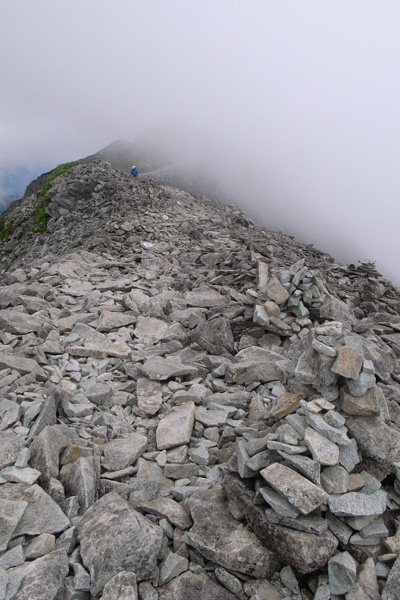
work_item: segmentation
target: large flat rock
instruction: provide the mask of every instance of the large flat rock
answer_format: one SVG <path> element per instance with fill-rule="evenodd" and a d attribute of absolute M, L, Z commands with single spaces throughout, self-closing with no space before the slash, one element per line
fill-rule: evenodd
<path fill-rule="evenodd" d="M 0 310 L 0 329 L 16 335 L 21 335 L 39 331 L 43 325 L 44 320 L 16 310 Z"/>
<path fill-rule="evenodd" d="M 191 401 L 173 408 L 163 417 L 158 426 L 156 432 L 156 437 L 157 447 L 159 450 L 168 449 L 189 443 L 193 428 L 195 416 L 195 404 Z"/>
<path fill-rule="evenodd" d="M 46 374 L 36 361 L 34 359 L 17 356 L 4 352 L 0 352 L 0 369 L 5 369 L 10 368 L 15 370 L 24 375 L 32 373 L 38 381 L 46 381 L 47 377 Z"/>
<path fill-rule="evenodd" d="M 132 433 L 125 437 L 112 440 L 103 446 L 103 455 L 104 455 L 102 463 L 103 468 L 110 471 L 114 471 L 122 469 L 136 462 L 137 458 L 143 453 L 147 446 L 147 437 L 144 435 L 136 433 Z"/>
<path fill-rule="evenodd" d="M 329 497 L 327 493 L 317 486 L 293 470 L 279 463 L 275 463 L 267 467 L 260 472 L 262 476 L 275 490 L 281 494 L 297 509 L 304 515 L 308 514 L 327 501 Z"/>
<path fill-rule="evenodd" d="M 112 492 L 103 497 L 87 510 L 77 526 L 80 543 L 80 551 L 83 563 L 90 573 L 91 577 L 91 593 L 95 596 L 101 592 L 105 584 L 120 571 L 130 571 L 134 572 L 138 581 L 149 579 L 154 576 L 163 536 L 161 528 L 154 524 L 139 513 L 116 493 Z"/>
<path fill-rule="evenodd" d="M 191 497 L 188 502 L 190 511 L 194 524 L 187 534 L 187 543 L 199 551 L 202 555 L 225 568 L 243 573 L 254 577 L 265 578 L 269 577 L 277 570 L 279 562 L 275 554 L 267 550 L 252 531 L 235 520 L 228 511 L 227 504 L 220 498 L 207 499 Z"/>
<path fill-rule="evenodd" d="M 173 377 L 197 373 L 197 368 L 187 365 L 176 359 L 167 359 L 159 356 L 155 356 L 146 360 L 140 369 L 149 379 L 157 381 L 163 381 Z"/>
<path fill-rule="evenodd" d="M 56 533 L 64 531 L 71 523 L 59 506 L 41 487 L 36 484 L 31 486 L 21 483 L 5 483 L 0 486 L 0 500 L 18 501 L 26 502 L 27 506 L 23 515 L 14 531 L 14 535 L 38 535 L 42 533 Z"/>

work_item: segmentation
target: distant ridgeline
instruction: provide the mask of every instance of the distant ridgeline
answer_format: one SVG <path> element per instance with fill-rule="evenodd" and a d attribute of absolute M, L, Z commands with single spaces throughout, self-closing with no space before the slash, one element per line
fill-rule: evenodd
<path fill-rule="evenodd" d="M 57 166 L 55 169 L 39 176 L 28 185 L 22 198 L 15 198 L 11 200 L 0 218 L 0 241 L 7 241 L 15 229 L 13 219 L 11 219 L 9 214 L 16 205 L 22 203 L 24 199 L 35 194 L 39 195 L 39 200 L 31 212 L 31 216 L 34 221 L 34 225 L 27 233 L 44 233 L 47 228 L 48 215 L 46 210 L 49 203 L 48 191 L 49 191 L 52 183 L 57 177 L 66 173 L 76 162 L 69 162 Z"/>
<path fill-rule="evenodd" d="M 43 165 L 38 167 L 29 168 L 25 166 L 19 166 L 11 168 L 4 168 L 0 170 L 0 212 L 2 212 L 15 200 L 22 197 L 28 184 L 35 178 L 39 176 L 44 170 Z"/>

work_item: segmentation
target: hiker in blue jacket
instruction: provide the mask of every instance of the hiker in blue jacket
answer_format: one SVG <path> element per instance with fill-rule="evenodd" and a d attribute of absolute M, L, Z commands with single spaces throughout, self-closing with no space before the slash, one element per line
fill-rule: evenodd
<path fill-rule="evenodd" d="M 130 172 L 133 177 L 139 177 L 139 173 L 137 167 L 134 165 L 133 165 Z"/>

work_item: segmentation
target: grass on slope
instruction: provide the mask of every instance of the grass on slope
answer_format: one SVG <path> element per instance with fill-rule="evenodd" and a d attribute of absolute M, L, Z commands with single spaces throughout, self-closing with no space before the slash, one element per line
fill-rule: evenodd
<path fill-rule="evenodd" d="M 54 180 L 61 175 L 65 174 L 69 170 L 77 163 L 74 162 L 68 162 L 57 166 L 50 174 L 48 180 L 39 193 L 41 199 L 36 206 L 33 213 L 36 223 L 36 231 L 40 233 L 45 233 L 47 230 L 47 224 L 49 217 L 46 209 L 50 202 L 50 199 L 48 193 Z"/>

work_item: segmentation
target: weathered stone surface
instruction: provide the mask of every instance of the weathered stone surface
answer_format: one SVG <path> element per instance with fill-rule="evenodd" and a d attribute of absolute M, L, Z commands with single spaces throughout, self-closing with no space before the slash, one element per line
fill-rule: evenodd
<path fill-rule="evenodd" d="M 156 436 L 157 447 L 159 450 L 172 448 L 189 443 L 194 423 L 195 413 L 195 404 L 191 401 L 171 409 L 163 418 L 157 427 Z"/>
<path fill-rule="evenodd" d="M 376 379 L 374 374 L 369 373 L 362 371 L 356 380 L 347 379 L 347 385 L 351 394 L 354 396 L 362 396 L 366 394 L 368 390 L 374 387 L 376 383 Z"/>
<path fill-rule="evenodd" d="M 147 415 L 152 416 L 158 413 L 163 401 L 162 396 L 162 386 L 156 381 L 144 378 L 137 379 L 136 392 L 138 408 Z"/>
<path fill-rule="evenodd" d="M 188 559 L 172 552 L 169 552 L 160 565 L 159 572 L 159 585 L 163 585 L 167 583 L 184 572 L 187 571 L 189 562 Z"/>
<path fill-rule="evenodd" d="M 21 450 L 22 446 L 22 438 L 11 431 L 0 431 L 0 470 L 10 465 L 14 464 Z"/>
<path fill-rule="evenodd" d="M 0 431 L 6 430 L 8 428 L 19 420 L 21 412 L 21 408 L 16 402 L 12 402 L 6 399 L 0 399 Z"/>
<path fill-rule="evenodd" d="M 230 320 L 221 316 L 200 325 L 195 329 L 192 335 L 192 340 L 211 354 L 217 354 L 234 353 L 234 339 L 231 327 Z"/>
<path fill-rule="evenodd" d="M 200 597 L 203 600 L 235 600 L 236 596 L 217 584 L 204 573 L 198 573 L 188 572 L 181 575 L 159 590 L 159 600 L 199 600 Z"/>
<path fill-rule="evenodd" d="M 39 381 L 46 381 L 46 375 L 44 371 L 34 359 L 17 356 L 3 352 L 0 352 L 0 369 L 4 369 L 9 368 L 14 369 L 19 372 L 23 375 L 28 374 L 33 374 L 35 378 Z"/>
<path fill-rule="evenodd" d="M 220 294 L 217 290 L 210 287 L 203 286 L 205 287 L 197 288 L 190 292 L 186 292 L 184 298 L 189 306 L 202 307 L 208 308 L 209 307 L 225 305 L 226 301 L 226 297 Z"/>
<path fill-rule="evenodd" d="M 266 292 L 269 299 L 275 302 L 276 304 L 281 305 L 287 301 L 289 297 L 289 293 L 276 278 L 271 278 L 266 288 Z"/>
<path fill-rule="evenodd" d="M 146 449 L 148 441 L 146 436 L 138 433 L 132 433 L 125 437 L 112 440 L 103 446 L 103 455 L 102 465 L 104 469 L 111 471 L 119 470 L 135 463 L 137 459 Z"/>
<path fill-rule="evenodd" d="M 272 416 L 277 420 L 282 418 L 296 411 L 299 405 L 299 398 L 295 395 L 288 392 L 284 392 L 277 400 L 276 403 L 271 412 Z"/>
<path fill-rule="evenodd" d="M 273 508 L 275 512 L 282 516 L 287 517 L 294 519 L 301 513 L 291 504 L 289 502 L 286 498 L 274 491 L 270 488 L 266 486 L 259 487 L 259 492 L 264 500 Z"/>
<path fill-rule="evenodd" d="M 364 416 L 380 416 L 381 408 L 378 392 L 378 388 L 374 387 L 367 391 L 366 395 L 360 396 L 352 396 L 346 385 L 341 389 L 340 396 L 340 404 L 343 411 L 349 415 Z"/>
<path fill-rule="evenodd" d="M 328 467 L 324 469 L 321 475 L 321 484 L 324 490 L 329 494 L 339 494 L 348 492 L 349 488 L 349 475 L 347 471 L 342 466 L 337 465 L 337 466 Z"/>
<path fill-rule="evenodd" d="M 61 469 L 60 478 L 64 486 L 68 496 L 75 496 L 79 499 L 80 508 L 82 513 L 88 509 L 95 501 L 97 497 L 97 490 L 98 484 L 94 462 L 94 457 L 80 457 L 71 464 L 66 465 Z"/>
<path fill-rule="evenodd" d="M 239 503 L 246 517 L 247 522 L 256 534 L 271 551 L 277 552 L 283 562 L 292 566 L 302 573 L 310 573 L 325 565 L 338 545 L 338 540 L 328 531 L 319 535 L 313 535 L 278 525 L 269 522 L 261 509 L 254 505 L 252 495 L 239 480 L 228 476 L 223 479 L 223 484 L 230 498 Z"/>
<path fill-rule="evenodd" d="M 190 511 L 194 524 L 186 536 L 187 543 L 198 550 L 205 557 L 226 568 L 257 577 L 270 577 L 278 567 L 277 557 L 272 553 L 267 551 L 251 530 L 240 525 L 230 514 L 225 503 L 221 499 L 213 498 L 211 502 L 203 498 L 192 497 L 188 502 Z"/>
<path fill-rule="evenodd" d="M 350 433 L 356 440 L 359 448 L 363 455 L 374 459 L 379 462 L 390 462 L 397 459 L 396 458 L 400 452 L 400 433 L 387 425 L 378 417 L 360 417 L 352 416 L 347 419 L 346 424 Z"/>
<path fill-rule="evenodd" d="M 103 311 L 99 317 L 98 330 L 102 332 L 113 331 L 111 330 L 130 325 L 136 322 L 136 317 L 133 313 L 127 312 L 119 313 L 121 312 L 115 312 Z"/>
<path fill-rule="evenodd" d="M 260 472 L 262 476 L 274 489 L 280 493 L 296 508 L 303 514 L 308 514 L 328 500 L 328 494 L 306 479 L 291 469 L 278 463 L 276 463 L 264 469 Z"/>
<path fill-rule="evenodd" d="M 113 392 L 112 386 L 101 382 L 89 381 L 87 385 L 84 389 L 84 393 L 89 401 L 98 405 L 103 405 L 107 406 L 110 404 Z"/>
<path fill-rule="evenodd" d="M 17 501 L 2 499 L 0 506 L 0 552 L 6 551 L 9 542 L 19 522 L 23 515 L 28 504 L 24 501 Z"/>
<path fill-rule="evenodd" d="M 73 437 L 70 432 L 65 426 L 59 425 L 45 426 L 37 437 L 33 440 L 30 446 L 31 452 L 31 458 L 30 460 L 31 466 L 40 471 L 42 475 L 41 478 L 45 483 L 52 477 L 57 478 L 59 474 L 59 455 L 62 450 L 71 444 Z"/>
<path fill-rule="evenodd" d="M 140 369 L 150 380 L 163 381 L 173 377 L 192 374 L 196 372 L 196 368 L 185 364 L 178 360 L 164 358 L 157 356 L 146 360 Z"/>
<path fill-rule="evenodd" d="M 396 559 L 391 569 L 385 585 L 382 592 L 382 600 L 397 600 L 400 587 L 400 554 Z"/>
<path fill-rule="evenodd" d="M 350 444 L 350 440 L 347 434 L 347 429 L 345 426 L 337 427 L 330 425 L 324 418 L 321 414 L 315 414 L 309 411 L 306 411 L 306 419 L 308 424 L 319 433 L 329 439 L 333 442 L 337 444 L 345 445 Z"/>
<path fill-rule="evenodd" d="M 321 468 L 320 463 L 309 458 L 309 457 L 297 455 L 291 455 L 285 452 L 279 451 L 278 453 L 284 460 L 306 476 L 310 480 L 315 484 L 320 485 L 320 470 Z"/>
<path fill-rule="evenodd" d="M 326 519 L 312 515 L 299 515 L 295 518 L 287 517 L 280 515 L 272 509 L 267 509 L 264 514 L 267 520 L 271 523 L 312 534 L 321 535 L 326 531 L 328 527 Z"/>
<path fill-rule="evenodd" d="M 62 594 L 64 587 L 65 579 L 69 571 L 68 557 L 65 550 L 56 550 L 27 564 L 27 569 L 25 570 L 23 578 L 17 594 L 18 600 L 52 600 Z"/>
<path fill-rule="evenodd" d="M 154 499 L 138 503 L 137 507 L 146 513 L 153 514 L 160 517 L 165 517 L 174 525 L 183 529 L 187 529 L 191 526 L 192 522 L 188 514 L 180 504 L 169 498 L 156 498 Z"/>
<path fill-rule="evenodd" d="M 329 507 L 332 513 L 338 516 L 377 516 L 381 514 L 385 511 L 387 503 L 387 494 L 384 490 L 379 490 L 371 494 L 366 494 L 355 492 L 350 492 L 340 496 L 328 498 Z"/>
<path fill-rule="evenodd" d="M 139 597 L 137 587 L 136 577 L 134 573 L 130 571 L 121 571 L 109 580 L 104 587 L 101 600 L 138 600 Z"/>
<path fill-rule="evenodd" d="M 155 344 L 162 340 L 166 334 L 168 330 L 168 325 L 166 322 L 151 317 L 147 317 L 139 316 L 137 320 L 136 327 L 134 332 L 139 341 L 144 344 L 149 345 Z"/>
<path fill-rule="evenodd" d="M 38 558 L 47 554 L 55 550 L 55 536 L 47 533 L 42 534 L 33 538 L 31 542 L 25 547 L 25 555 L 26 559 L 31 560 Z"/>
<path fill-rule="evenodd" d="M 311 453 L 314 460 L 325 466 L 332 466 L 337 464 L 339 459 L 339 449 L 337 445 L 311 428 L 306 429 L 304 441 Z"/>
<path fill-rule="evenodd" d="M 13 310 L 0 310 L 0 328 L 7 332 L 18 335 L 26 334 L 39 331 L 43 325 L 43 320 L 19 311 Z"/>
<path fill-rule="evenodd" d="M 1 471 L 1 475 L 5 480 L 9 482 L 24 483 L 28 485 L 31 485 L 36 482 L 41 474 L 38 470 L 27 467 L 20 468 L 16 467 L 7 467 Z"/>
<path fill-rule="evenodd" d="M 209 410 L 205 407 L 200 406 L 196 409 L 195 416 L 195 420 L 201 423 L 206 427 L 217 427 L 221 425 L 225 424 L 229 414 L 227 410 Z"/>
<path fill-rule="evenodd" d="M 91 594 L 97 595 L 108 581 L 118 573 L 122 571 L 131 571 L 135 573 L 138 581 L 151 578 L 155 572 L 157 556 L 161 548 L 162 530 L 133 509 L 129 504 L 116 494 L 112 492 L 104 496 L 88 509 L 77 525 L 83 563 L 90 573 L 91 577 Z"/>
<path fill-rule="evenodd" d="M 339 348 L 337 359 L 332 367 L 333 372 L 346 378 L 356 380 L 360 373 L 363 363 L 363 357 L 360 351 L 356 348 L 348 346 L 343 346 Z"/>
<path fill-rule="evenodd" d="M 64 531 L 71 523 L 60 508 L 44 490 L 36 484 L 30 486 L 20 483 L 6 483 L 0 486 L 0 500 L 18 501 L 27 502 L 27 507 L 14 532 L 14 535 L 38 535 L 42 533 L 56 533 Z"/>
<path fill-rule="evenodd" d="M 287 375 L 283 361 L 279 363 L 275 360 L 261 362 L 257 360 L 258 361 L 241 361 L 241 362 L 228 365 L 225 377 L 225 381 L 229 383 L 236 383 L 239 385 L 245 385 L 257 381 L 262 382 L 277 381 L 275 380 L 284 381 L 287 379 Z"/>
<path fill-rule="evenodd" d="M 374 561 L 372 558 L 368 558 L 360 567 L 357 574 L 356 582 L 354 588 L 349 591 L 346 596 L 346 600 L 379 600 L 381 596 L 380 595 Z"/>
<path fill-rule="evenodd" d="M 357 564 L 353 557 L 347 552 L 343 552 L 335 555 L 328 562 L 329 585 L 331 593 L 339 595 L 345 594 L 354 588 L 356 582 L 357 568 Z"/>

